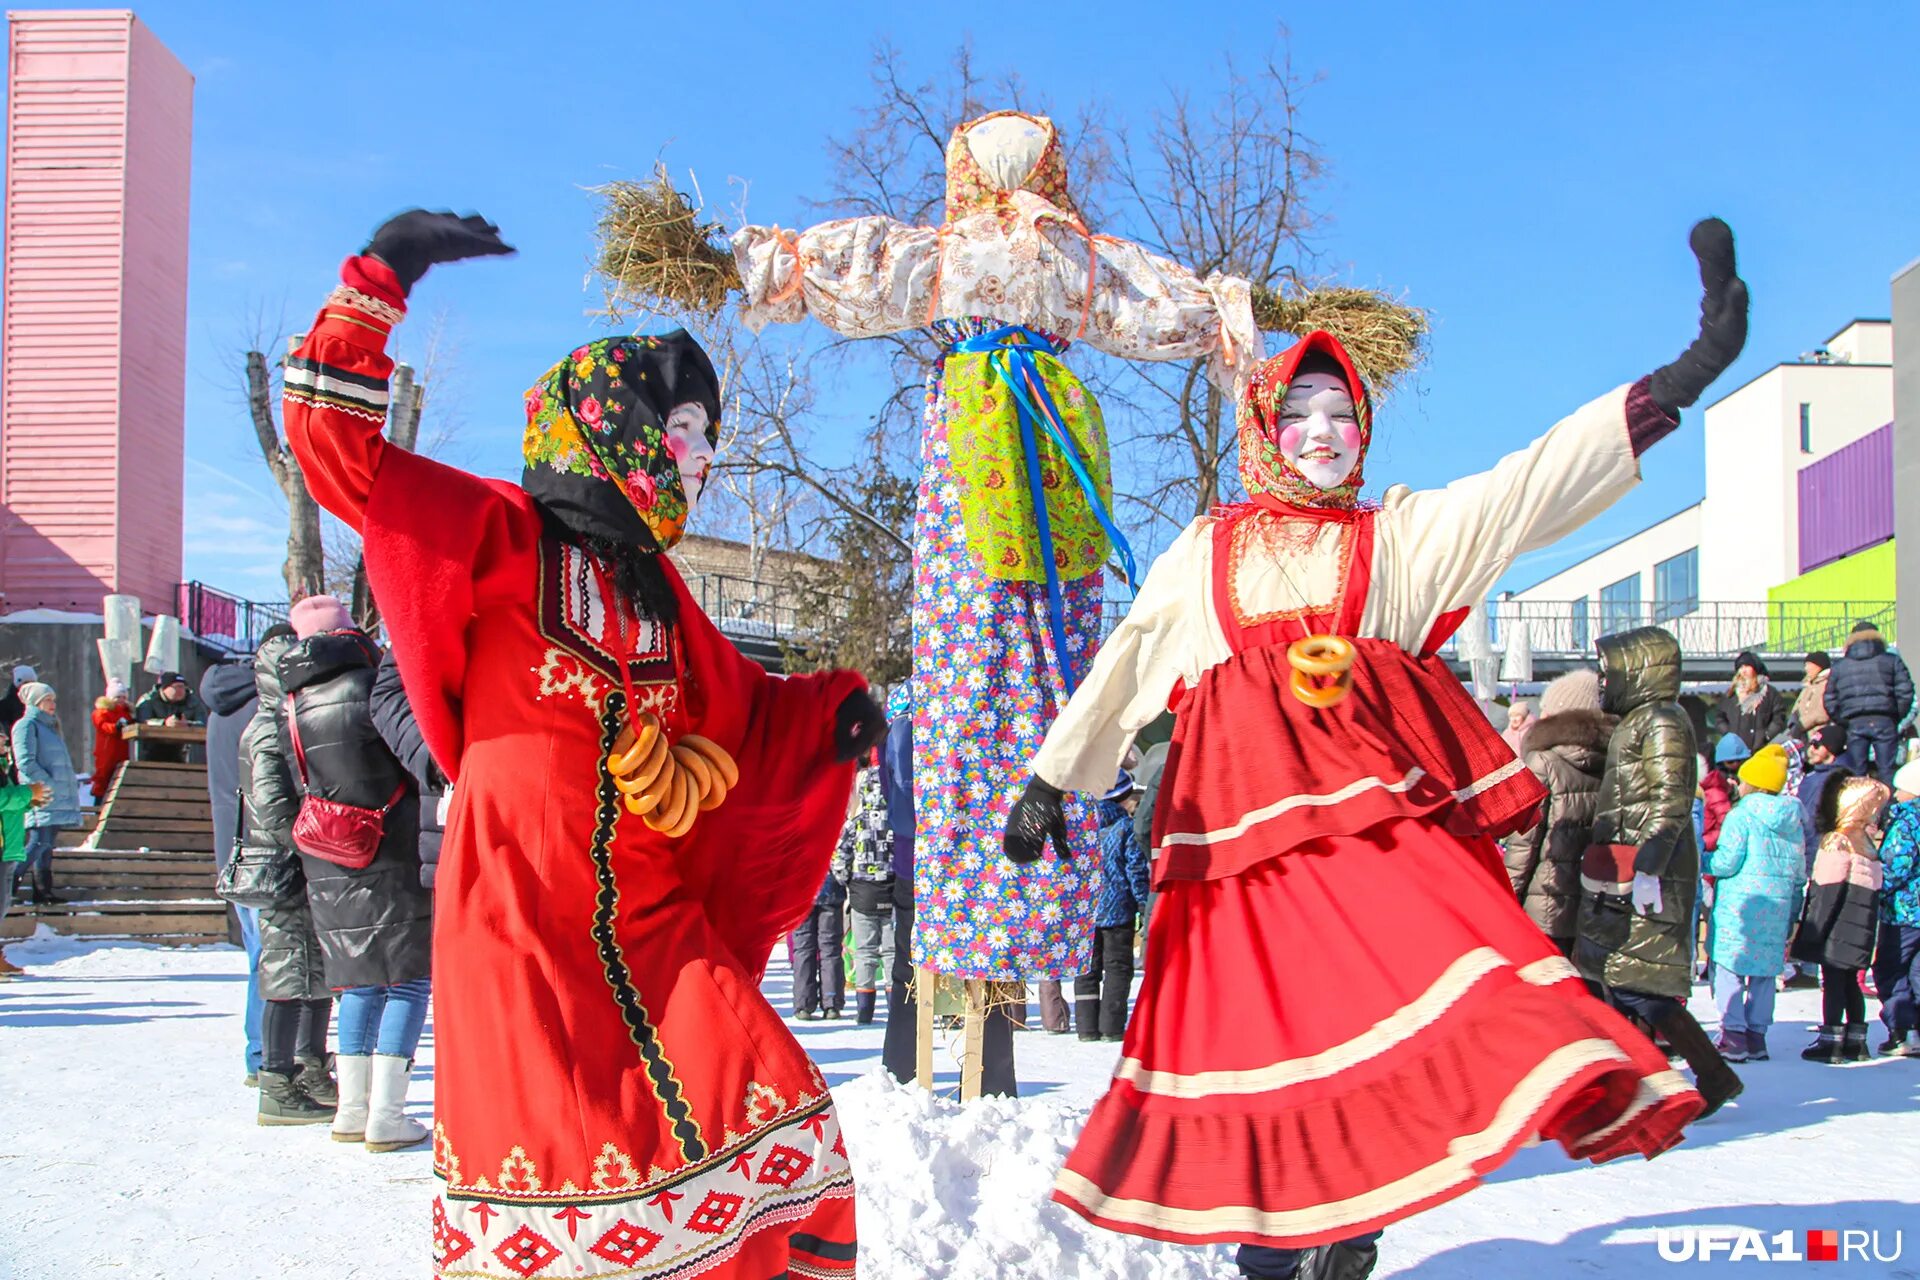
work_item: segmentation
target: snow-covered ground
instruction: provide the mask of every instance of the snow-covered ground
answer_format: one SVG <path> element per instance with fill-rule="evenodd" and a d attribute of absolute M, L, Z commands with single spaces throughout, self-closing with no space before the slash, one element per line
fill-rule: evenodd
<path fill-rule="evenodd" d="M 325 1128 L 258 1128 L 242 1075 L 243 956 L 231 948 L 178 950 L 44 937 L 8 949 L 33 975 L 0 987 L 0 1278 L 93 1277 L 296 1280 L 426 1276 L 431 1172 L 426 1149 L 381 1156 L 329 1141 Z M 1388 1232 L 1378 1275 L 1437 1280 L 1664 1275 L 1654 1240 L 1656 1227 L 1748 1227 L 1767 1233 L 1853 1228 L 1904 1233 L 1900 1263 L 1844 1262 L 1839 1275 L 1920 1276 L 1920 1061 L 1890 1060 L 1836 1070 L 1803 1063 L 1796 1056 L 1818 1011 L 1817 992 L 1783 994 L 1772 1062 L 1740 1067 L 1748 1092 L 1660 1160 L 1593 1167 L 1572 1163 L 1552 1147 L 1525 1151 L 1481 1189 Z M 1046 1200 L 1052 1177 L 1112 1066 L 1115 1046 L 1032 1032 L 1015 1041 L 1025 1097 L 966 1108 L 887 1081 L 877 1070 L 881 1029 L 847 1022 L 796 1023 L 797 1033 L 836 1087 L 860 1187 L 861 1274 L 871 1280 L 932 1277 L 1168 1280 L 1235 1275 L 1225 1251 L 1156 1246 L 1096 1230 Z M 418 1116 L 430 1111 L 433 1041 L 428 1030 L 416 1093 Z M 784 1008 L 789 978 L 777 957 L 768 994 Z M 948 1052 L 942 1088 L 958 1079 Z"/>

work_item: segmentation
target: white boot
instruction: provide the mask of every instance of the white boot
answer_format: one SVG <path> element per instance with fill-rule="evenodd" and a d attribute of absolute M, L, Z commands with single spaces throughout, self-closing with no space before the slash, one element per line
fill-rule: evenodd
<path fill-rule="evenodd" d="M 338 1085 L 338 1101 L 331 1129 L 333 1140 L 340 1142 L 360 1142 L 364 1140 L 367 1122 L 371 1063 L 370 1055 L 340 1055 L 335 1057 L 335 1068 Z"/>
<path fill-rule="evenodd" d="M 403 1114 L 412 1069 L 410 1059 L 395 1055 L 374 1054 L 371 1058 L 372 1069 L 365 1127 L 365 1140 L 368 1151 L 388 1152 L 418 1144 L 428 1138 L 429 1130 Z"/>

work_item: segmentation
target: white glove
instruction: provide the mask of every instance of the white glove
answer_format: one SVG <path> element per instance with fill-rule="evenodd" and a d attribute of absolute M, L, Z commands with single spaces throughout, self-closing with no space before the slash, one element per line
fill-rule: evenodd
<path fill-rule="evenodd" d="M 443 829 L 447 824 L 453 797 L 453 791 L 451 787 L 441 795 L 437 804 L 436 817 L 438 823 Z"/>
<path fill-rule="evenodd" d="M 1632 904 L 1639 915 L 1646 916 L 1650 911 L 1657 912 L 1663 911 L 1663 901 L 1659 877 L 1643 872 L 1635 872 L 1631 888 Z"/>

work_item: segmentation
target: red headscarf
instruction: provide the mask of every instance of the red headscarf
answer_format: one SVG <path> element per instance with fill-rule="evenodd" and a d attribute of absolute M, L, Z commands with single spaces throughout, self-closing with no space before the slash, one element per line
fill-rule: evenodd
<path fill-rule="evenodd" d="M 1365 455 L 1371 438 L 1372 414 L 1367 388 L 1343 346 L 1328 332 L 1315 330 L 1287 350 L 1262 362 L 1256 369 L 1237 409 L 1241 478 L 1250 496 L 1265 496 L 1297 507 L 1353 509 L 1362 486 Z M 1329 358 L 1341 371 L 1351 394 L 1360 435 L 1360 455 L 1345 483 L 1330 489 L 1319 488 L 1305 477 L 1280 453 L 1278 417 L 1290 384 L 1309 356 Z"/>

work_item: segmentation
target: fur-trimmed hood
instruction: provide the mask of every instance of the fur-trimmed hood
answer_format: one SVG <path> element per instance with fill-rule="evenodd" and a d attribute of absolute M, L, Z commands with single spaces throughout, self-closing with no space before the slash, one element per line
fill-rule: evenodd
<path fill-rule="evenodd" d="M 1602 711 L 1582 709 L 1560 713 L 1543 718 L 1532 726 L 1522 744 L 1522 756 L 1538 751 L 1558 750 L 1573 757 L 1577 766 L 1596 775 L 1601 771 L 1616 719 Z"/>

